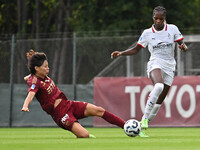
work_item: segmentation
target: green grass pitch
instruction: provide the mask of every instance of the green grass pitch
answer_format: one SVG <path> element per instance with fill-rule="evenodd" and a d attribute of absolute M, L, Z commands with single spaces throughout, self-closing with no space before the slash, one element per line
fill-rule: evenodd
<path fill-rule="evenodd" d="M 62 129 L 58 128 L 0 128 L 0 150 L 200 150 L 200 128 L 150 128 L 146 131 L 150 137 L 149 138 L 131 137 L 126 136 L 123 130 L 119 128 L 86 128 L 90 133 L 96 136 L 96 139 L 78 139 L 71 133 Z"/>

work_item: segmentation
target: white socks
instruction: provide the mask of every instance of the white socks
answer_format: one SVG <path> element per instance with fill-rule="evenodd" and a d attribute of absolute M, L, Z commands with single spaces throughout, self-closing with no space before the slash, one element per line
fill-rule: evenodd
<path fill-rule="evenodd" d="M 145 112 L 142 118 L 143 119 L 148 119 L 151 112 L 159 96 L 163 90 L 164 88 L 164 84 L 160 83 L 157 83 L 155 84 L 153 89 L 149 95 L 149 97 L 145 108 Z"/>
<path fill-rule="evenodd" d="M 154 119 L 158 112 L 161 106 L 161 104 L 155 104 L 148 118 L 149 122 L 150 122 Z"/>

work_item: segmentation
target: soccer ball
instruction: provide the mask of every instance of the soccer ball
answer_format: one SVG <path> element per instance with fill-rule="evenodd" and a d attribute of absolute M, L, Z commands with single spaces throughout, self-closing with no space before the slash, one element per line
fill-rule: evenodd
<path fill-rule="evenodd" d="M 140 122 L 134 119 L 129 119 L 131 120 L 127 120 L 124 126 L 124 130 L 126 134 L 127 135 L 131 137 L 135 137 L 135 136 L 139 135 L 139 134 L 141 130 L 141 126 Z"/>

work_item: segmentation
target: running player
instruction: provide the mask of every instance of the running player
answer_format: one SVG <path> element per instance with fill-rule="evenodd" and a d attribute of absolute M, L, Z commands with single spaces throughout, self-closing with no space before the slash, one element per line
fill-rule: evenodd
<path fill-rule="evenodd" d="M 87 130 L 79 124 L 80 123 L 76 120 L 90 116 L 96 116 L 101 117 L 108 122 L 123 128 L 125 121 L 109 112 L 102 108 L 86 102 L 72 101 L 67 98 L 64 93 L 60 91 L 54 83 L 51 78 L 48 77 L 49 70 L 47 58 L 44 53 L 35 52 L 31 49 L 27 54 L 28 64 L 28 68 L 31 74 L 31 75 L 25 77 L 24 79 L 26 80 L 29 87 L 27 96 L 24 102 L 23 109 L 22 107 L 21 111 L 29 112 L 29 105 L 35 96 L 39 102 L 42 108 L 47 114 L 51 115 L 53 119 L 59 127 L 70 131 L 75 134 L 77 138 L 85 138 L 94 137 L 93 135 L 89 134 Z"/>
<path fill-rule="evenodd" d="M 145 111 L 141 121 L 141 125 L 143 129 L 148 129 L 148 122 L 152 121 L 158 112 L 170 88 L 174 79 L 174 75 L 176 63 L 174 56 L 175 43 L 177 42 L 179 44 L 179 48 L 184 51 L 187 51 L 187 47 L 183 41 L 183 37 L 176 25 L 166 23 L 166 9 L 161 6 L 156 6 L 153 11 L 153 19 L 154 23 L 151 28 L 144 30 L 138 41 L 136 46 L 132 48 L 122 51 L 115 51 L 111 54 L 111 58 L 124 55 L 133 55 L 140 51 L 143 47 L 144 49 L 147 45 L 151 55 L 147 67 L 147 72 L 148 76 L 151 80 L 154 86 L 153 89 L 149 95 L 145 109 Z M 148 137 L 143 130 L 140 134 L 141 137 Z"/>

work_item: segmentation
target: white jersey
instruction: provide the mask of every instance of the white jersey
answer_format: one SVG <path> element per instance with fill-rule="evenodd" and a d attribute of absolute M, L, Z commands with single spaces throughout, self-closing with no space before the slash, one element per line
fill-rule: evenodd
<path fill-rule="evenodd" d="M 153 69 L 158 68 L 162 69 L 162 71 L 163 71 L 172 77 L 174 77 L 174 74 L 176 63 L 174 56 L 175 42 L 176 42 L 183 39 L 183 37 L 179 30 L 175 25 L 171 24 L 165 24 L 163 30 L 159 31 L 156 30 L 152 24 L 152 27 L 151 28 L 144 30 L 144 31 L 140 37 L 137 44 L 143 47 L 144 49 L 147 45 L 151 55 L 148 64 L 147 71 L 148 75 Z"/>

